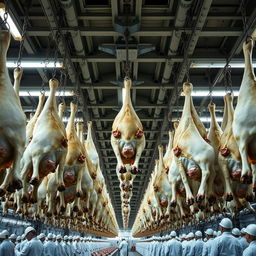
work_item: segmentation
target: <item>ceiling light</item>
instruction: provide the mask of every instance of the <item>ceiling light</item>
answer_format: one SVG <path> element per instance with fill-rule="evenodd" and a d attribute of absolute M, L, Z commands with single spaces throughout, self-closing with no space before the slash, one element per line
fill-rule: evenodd
<path fill-rule="evenodd" d="M 40 60 L 38 61 L 21 61 L 21 67 L 24 68 L 54 68 L 55 66 L 55 65 L 54 61 L 47 62 L 47 64 L 44 60 Z M 16 68 L 17 66 L 17 62 L 15 61 L 7 61 L 6 64 L 7 67 L 12 68 Z M 61 62 L 56 62 L 56 68 L 63 68 L 63 63 Z"/>
<path fill-rule="evenodd" d="M 40 90 L 34 90 L 30 91 L 20 90 L 19 95 L 20 96 L 26 97 L 27 96 L 40 96 L 41 92 Z M 68 91 L 64 91 L 66 92 L 62 91 L 58 92 L 57 90 L 56 95 L 57 96 L 71 97 L 74 96 L 74 91 L 70 91 L 70 90 Z M 48 89 L 46 92 L 45 90 L 45 96 L 49 96 L 50 92 Z"/>
<path fill-rule="evenodd" d="M 126 89 L 124 88 L 122 88 L 122 101 L 124 104 L 124 100 L 126 95 Z"/>
<path fill-rule="evenodd" d="M 210 123 L 211 121 L 210 115 L 209 117 L 200 117 L 201 122 L 206 123 Z M 221 117 L 216 117 L 216 121 L 218 122 L 222 122 L 223 120 L 223 118 Z M 180 121 L 181 120 L 173 119 L 172 118 L 172 122 L 176 121 Z"/>
<path fill-rule="evenodd" d="M 211 62 L 201 61 L 193 61 L 191 64 L 190 68 L 224 68 L 226 64 L 226 62 L 224 61 L 215 61 Z M 230 68 L 244 68 L 245 66 L 244 61 L 232 61 L 228 64 L 232 67 Z M 256 65 L 256 62 L 253 62 L 253 65 Z"/>
<path fill-rule="evenodd" d="M 191 95 L 195 97 L 202 97 L 209 96 L 209 91 L 207 90 L 193 90 Z M 223 90 L 217 90 L 215 91 L 216 90 L 212 91 L 212 96 L 215 97 L 224 97 L 227 93 L 227 91 Z M 234 90 L 233 93 L 234 96 L 238 96 L 239 92 L 238 90 Z"/>
<path fill-rule="evenodd" d="M 9 25 L 10 32 L 15 40 L 17 40 L 21 41 L 22 39 L 21 33 L 19 31 L 17 27 L 9 13 L 8 12 L 7 22 Z M 5 8 L 5 7 L 4 3 L 0 3 L 0 16 L 2 20 L 4 20 Z"/>

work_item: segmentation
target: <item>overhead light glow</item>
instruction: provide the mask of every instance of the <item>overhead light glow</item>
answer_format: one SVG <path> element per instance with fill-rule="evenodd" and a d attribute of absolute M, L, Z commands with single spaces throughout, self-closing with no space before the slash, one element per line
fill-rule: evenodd
<path fill-rule="evenodd" d="M 195 97 L 204 97 L 209 95 L 209 91 L 207 90 L 193 90 L 192 94 L 191 95 Z M 224 90 L 215 90 L 217 91 L 212 91 L 212 96 L 215 97 L 222 97 L 226 95 L 228 93 Z M 239 91 L 238 90 L 234 90 L 233 93 L 233 94 L 236 98 L 239 94 Z"/>
<path fill-rule="evenodd" d="M 226 62 L 224 61 L 215 61 L 211 62 L 201 61 L 193 61 L 191 64 L 190 68 L 223 68 L 226 64 Z M 230 68 L 244 68 L 245 66 L 244 62 L 238 61 L 232 61 L 228 64 L 232 67 Z M 253 65 L 256 65 L 256 62 L 253 62 Z"/>
<path fill-rule="evenodd" d="M 210 123 L 211 121 L 210 115 L 209 117 L 205 116 L 207 117 L 200 117 L 201 122 L 206 123 Z M 218 122 L 222 122 L 223 120 L 223 118 L 221 117 L 216 117 L 216 121 Z M 172 119 L 172 122 L 177 121 L 177 119 Z"/>
<path fill-rule="evenodd" d="M 21 33 L 19 31 L 17 27 L 9 13 L 8 12 L 7 22 L 9 25 L 10 32 L 15 40 L 21 41 L 22 39 Z M 4 3 L 0 3 L 0 16 L 2 20 L 4 20 L 5 8 L 5 7 Z"/>
<path fill-rule="evenodd" d="M 27 91 L 23 90 L 20 90 L 19 95 L 20 96 L 26 97 L 27 96 L 40 96 L 41 92 L 40 90 L 31 90 Z M 74 95 L 74 91 L 70 91 L 71 90 L 67 91 L 62 91 L 58 92 L 57 90 L 56 96 L 69 97 L 75 96 Z M 47 91 L 45 91 L 45 96 L 49 96 L 50 92 L 49 90 Z"/>
<path fill-rule="evenodd" d="M 122 88 L 122 101 L 123 103 L 126 95 L 126 89 L 124 88 Z"/>
<path fill-rule="evenodd" d="M 47 63 L 45 63 L 45 61 L 40 60 L 38 61 L 21 61 L 21 67 L 24 68 L 54 68 L 55 66 L 54 60 Z M 12 68 L 16 68 L 17 66 L 17 62 L 15 61 L 7 61 L 6 64 L 7 67 Z M 56 68 L 63 68 L 63 63 L 61 62 L 56 62 Z"/>

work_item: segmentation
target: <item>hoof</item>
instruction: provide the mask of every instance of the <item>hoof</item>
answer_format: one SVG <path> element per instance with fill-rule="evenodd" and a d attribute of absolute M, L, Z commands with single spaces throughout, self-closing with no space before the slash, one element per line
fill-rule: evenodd
<path fill-rule="evenodd" d="M 23 210 L 19 209 L 15 212 L 18 214 L 22 214 L 22 211 Z"/>
<path fill-rule="evenodd" d="M 254 184 L 253 187 L 253 192 L 256 192 L 256 184 Z"/>
<path fill-rule="evenodd" d="M 254 195 L 252 194 L 248 194 L 250 195 L 246 195 L 246 200 L 249 202 L 253 202 L 254 200 Z M 254 192 L 255 192 L 255 191 L 254 190 Z"/>
<path fill-rule="evenodd" d="M 176 200 L 175 200 L 171 202 L 170 205 L 171 207 L 175 208 L 177 204 Z"/>
<path fill-rule="evenodd" d="M 83 208 L 84 212 L 88 213 L 89 212 L 89 208 L 85 207 Z"/>
<path fill-rule="evenodd" d="M 13 193 L 15 192 L 15 190 L 14 186 L 10 185 L 8 185 L 6 189 L 8 192 Z"/>
<path fill-rule="evenodd" d="M 233 196 L 232 193 L 227 193 L 226 197 L 226 201 L 230 202 L 231 201 L 233 200 Z"/>
<path fill-rule="evenodd" d="M 6 200 L 6 198 L 5 197 L 1 197 L 1 202 L 5 202 Z"/>
<path fill-rule="evenodd" d="M 38 178 L 34 178 L 30 180 L 30 184 L 35 186 L 39 183 L 39 179 Z"/>
<path fill-rule="evenodd" d="M 60 207 L 60 212 L 63 212 L 61 213 L 65 212 L 66 208 L 63 206 Z"/>
<path fill-rule="evenodd" d="M 121 166 L 119 169 L 119 173 L 122 173 L 120 174 L 125 173 L 127 172 L 127 171 L 125 166 Z"/>
<path fill-rule="evenodd" d="M 211 195 L 208 200 L 209 204 L 212 205 L 216 202 L 216 197 L 213 195 Z"/>
<path fill-rule="evenodd" d="M 247 175 L 243 175 L 241 178 L 241 182 L 245 184 L 251 184 L 252 182 L 252 176 Z"/>
<path fill-rule="evenodd" d="M 0 189 L 0 197 L 4 196 L 6 192 L 6 190 L 4 189 Z"/>
<path fill-rule="evenodd" d="M 134 175 L 138 174 L 139 171 L 137 167 L 136 166 L 132 166 L 131 171 L 132 174 Z"/>
<path fill-rule="evenodd" d="M 83 212 L 82 211 L 78 211 L 77 215 L 80 216 L 84 215 L 83 214 Z"/>
<path fill-rule="evenodd" d="M 188 204 L 186 205 L 190 205 L 189 206 L 194 204 L 194 198 L 187 198 L 186 203 Z"/>
<path fill-rule="evenodd" d="M 28 196 L 24 195 L 23 197 L 22 195 L 21 201 L 24 203 L 28 203 L 29 201 Z"/>
<path fill-rule="evenodd" d="M 58 191 L 62 192 L 65 191 L 65 186 L 64 185 L 60 185 L 59 187 L 58 185 Z"/>
<path fill-rule="evenodd" d="M 23 188 L 21 180 L 17 179 L 13 181 L 12 185 L 14 188 L 15 189 L 19 190 Z"/>
<path fill-rule="evenodd" d="M 48 212 L 46 214 L 47 217 L 52 217 L 52 213 Z"/>
<path fill-rule="evenodd" d="M 74 206 L 73 209 L 74 212 L 78 212 L 79 210 L 78 206 Z"/>
<path fill-rule="evenodd" d="M 32 204 L 38 203 L 37 202 L 37 200 L 33 198 L 32 198 L 28 201 Z"/>
<path fill-rule="evenodd" d="M 82 197 L 82 193 L 80 192 L 76 192 L 76 197 Z"/>
<path fill-rule="evenodd" d="M 196 198 L 197 203 L 198 202 L 202 202 L 204 200 L 205 196 L 206 195 L 200 194 L 198 194 Z"/>

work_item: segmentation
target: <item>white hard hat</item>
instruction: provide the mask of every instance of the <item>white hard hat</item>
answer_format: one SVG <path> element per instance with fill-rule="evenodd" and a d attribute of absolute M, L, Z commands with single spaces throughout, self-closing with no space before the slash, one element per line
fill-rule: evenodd
<path fill-rule="evenodd" d="M 21 237 L 22 240 L 25 239 L 25 234 L 22 234 Z"/>
<path fill-rule="evenodd" d="M 205 239 L 202 241 L 206 242 L 207 240 L 207 238 L 203 238 Z"/>
<path fill-rule="evenodd" d="M 3 239 L 7 238 L 6 237 L 6 236 L 2 231 L 0 234 L 0 238 Z"/>
<path fill-rule="evenodd" d="M 175 231 L 172 231 L 170 235 L 172 237 L 176 237 L 177 235 Z"/>
<path fill-rule="evenodd" d="M 9 231 L 7 230 L 3 230 L 1 233 L 5 236 L 9 236 Z"/>
<path fill-rule="evenodd" d="M 21 236 L 17 236 L 16 240 L 19 241 L 21 241 L 22 237 L 21 239 Z"/>
<path fill-rule="evenodd" d="M 59 235 L 57 235 L 56 239 L 62 239 L 62 237 L 59 233 Z"/>
<path fill-rule="evenodd" d="M 237 228 L 233 228 L 232 230 L 232 234 L 236 236 L 240 236 L 241 233 L 239 229 Z"/>
<path fill-rule="evenodd" d="M 17 235 L 15 234 L 10 234 L 12 235 L 8 238 L 11 239 L 17 239 Z"/>
<path fill-rule="evenodd" d="M 65 235 L 63 239 L 66 240 L 68 240 L 69 239 L 67 235 Z"/>
<path fill-rule="evenodd" d="M 200 231 L 196 231 L 195 234 L 195 236 L 200 237 L 202 237 L 202 232 Z"/>
<path fill-rule="evenodd" d="M 246 228 L 242 228 L 241 231 L 242 234 L 246 234 Z"/>
<path fill-rule="evenodd" d="M 205 235 L 206 234 L 210 236 L 212 236 L 214 232 L 211 228 L 209 228 L 205 231 Z"/>
<path fill-rule="evenodd" d="M 54 235 L 53 233 L 53 239 L 57 238 L 56 237 L 55 233 Z"/>
<path fill-rule="evenodd" d="M 221 231 L 218 231 L 217 234 L 217 236 L 220 236 L 221 235 Z"/>
<path fill-rule="evenodd" d="M 188 238 L 194 238 L 194 234 L 195 233 L 191 232 L 188 234 Z"/>
<path fill-rule="evenodd" d="M 224 228 L 230 229 L 234 228 L 233 227 L 232 221 L 228 218 L 223 218 L 220 223 L 219 225 Z"/>
<path fill-rule="evenodd" d="M 51 233 L 50 232 L 47 236 L 48 239 L 53 239 L 53 234 Z"/>
<path fill-rule="evenodd" d="M 246 233 L 253 236 L 256 236 L 256 224 L 249 224 L 246 228 Z"/>
<path fill-rule="evenodd" d="M 213 236 L 217 237 L 218 236 L 218 232 L 217 231 L 213 231 Z"/>
<path fill-rule="evenodd" d="M 46 237 L 44 233 L 40 233 L 42 234 L 38 235 L 38 239 L 41 239 Z"/>
<path fill-rule="evenodd" d="M 25 234 L 25 238 L 28 234 L 29 233 L 32 231 L 37 231 L 32 227 L 28 227 L 25 229 L 24 236 Z"/>

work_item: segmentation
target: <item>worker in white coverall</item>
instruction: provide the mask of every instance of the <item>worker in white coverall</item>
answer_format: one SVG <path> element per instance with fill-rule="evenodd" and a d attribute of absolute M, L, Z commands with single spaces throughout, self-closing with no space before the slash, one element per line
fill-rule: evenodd
<path fill-rule="evenodd" d="M 207 240 L 204 245 L 203 249 L 202 256 L 206 256 L 210 255 L 211 250 L 213 241 L 214 241 L 214 239 L 213 235 L 214 231 L 211 229 L 207 229 L 205 232 Z"/>
<path fill-rule="evenodd" d="M 256 224 L 252 224 L 248 225 L 245 231 L 246 233 L 246 238 L 249 244 L 249 246 L 244 250 L 243 255 L 244 256 L 256 256 Z"/>
<path fill-rule="evenodd" d="M 17 250 L 15 250 L 16 256 L 42 256 L 43 250 L 43 246 L 41 242 L 38 239 L 36 235 L 36 231 L 33 227 L 29 227 L 25 229 L 24 235 L 27 241 L 24 245 L 20 252 Z"/>
<path fill-rule="evenodd" d="M 239 240 L 243 248 L 244 251 L 249 245 L 249 244 L 246 239 L 246 230 L 247 229 L 243 228 L 241 230 L 241 235 L 240 240 Z"/>
<path fill-rule="evenodd" d="M 120 244 L 119 243 L 120 256 L 128 256 L 128 244 L 127 242 L 123 237 L 122 240 Z"/>
<path fill-rule="evenodd" d="M 230 219 L 228 218 L 224 218 L 220 223 L 220 230 L 222 233 L 222 235 L 214 239 L 214 241 L 212 245 L 210 256 L 225 256 L 230 255 L 235 256 L 239 256 L 243 254 L 243 250 L 241 245 L 236 238 L 232 236 L 231 231 L 233 227 L 233 225 Z"/>
<path fill-rule="evenodd" d="M 194 247 L 193 246 L 191 255 L 200 256 L 202 256 L 203 249 L 204 243 L 202 240 L 202 232 L 200 231 L 196 231 L 195 234 L 195 239 L 196 239 Z"/>
<path fill-rule="evenodd" d="M 57 246 L 53 240 L 54 239 L 54 235 L 51 233 L 50 232 L 47 236 L 47 239 L 48 241 L 44 243 L 43 248 L 44 246 L 43 256 L 57 256 Z"/>
<path fill-rule="evenodd" d="M 164 249 L 164 255 L 167 256 L 178 256 L 182 255 L 182 246 L 181 244 L 176 238 L 177 235 L 175 231 L 172 231 L 170 235 L 171 237 L 172 238 L 168 241 L 167 242 Z"/>
<path fill-rule="evenodd" d="M 0 256 L 13 256 L 15 255 L 14 251 L 15 245 L 8 239 L 9 235 L 9 232 L 6 230 L 4 230 L 4 231 L 0 233 L 0 243 L 1 241 L 0 248 Z"/>

